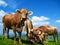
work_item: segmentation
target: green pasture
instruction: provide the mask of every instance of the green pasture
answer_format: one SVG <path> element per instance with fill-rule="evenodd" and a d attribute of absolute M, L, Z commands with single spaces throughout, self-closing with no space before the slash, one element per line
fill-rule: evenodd
<path fill-rule="evenodd" d="M 0 45 L 14 45 L 13 37 L 8 38 L 10 39 L 5 39 L 3 36 L 0 36 Z M 50 41 L 46 41 L 45 40 L 44 45 L 60 45 L 60 35 L 59 38 L 58 42 L 54 42 L 53 40 L 53 36 L 49 36 L 48 40 Z M 26 38 L 27 37 L 21 37 L 22 39 L 22 44 L 19 44 L 22 45 L 40 45 L 42 44 L 34 43 L 35 44 L 32 43 L 27 41 Z M 17 41 L 16 45 L 19 45 L 18 43 L 18 39 L 17 37 Z M 4 38 L 4 40 L 2 39 Z"/>

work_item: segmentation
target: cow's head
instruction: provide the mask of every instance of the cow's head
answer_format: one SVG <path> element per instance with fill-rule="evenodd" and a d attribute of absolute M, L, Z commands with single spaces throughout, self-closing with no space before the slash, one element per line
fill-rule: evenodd
<path fill-rule="evenodd" d="M 21 17 L 26 19 L 28 15 L 32 13 L 33 12 L 28 12 L 26 8 L 23 8 L 21 11 L 22 15 L 23 16 Z"/>
<path fill-rule="evenodd" d="M 38 29 L 34 28 L 32 32 L 34 33 L 32 34 L 36 36 L 33 37 L 36 37 L 37 40 L 34 41 L 39 42 L 43 44 L 45 34 L 44 36 L 44 32 L 41 31 L 37 28 Z"/>
<path fill-rule="evenodd" d="M 17 13 L 21 15 L 21 19 L 24 26 L 24 21 L 26 20 L 28 15 L 32 13 L 33 12 L 29 12 L 25 9 L 27 8 L 23 8 L 22 10 L 16 10 Z"/>
<path fill-rule="evenodd" d="M 26 8 L 21 9 L 23 10 L 16 10 L 17 13 L 21 13 L 20 14 L 22 18 L 23 20 L 23 18 L 26 19 L 28 15 L 32 14 L 31 10 L 29 13 Z"/>

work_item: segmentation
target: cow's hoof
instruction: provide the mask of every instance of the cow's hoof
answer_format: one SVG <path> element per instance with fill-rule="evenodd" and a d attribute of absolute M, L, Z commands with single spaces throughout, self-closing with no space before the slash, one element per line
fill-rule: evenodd
<path fill-rule="evenodd" d="M 33 43 L 35 43 L 35 41 L 33 40 L 29 40 Z"/>
<path fill-rule="evenodd" d="M 14 41 L 14 45 L 16 44 L 16 41 Z"/>
<path fill-rule="evenodd" d="M 19 44 L 22 44 L 22 42 L 19 42 Z"/>

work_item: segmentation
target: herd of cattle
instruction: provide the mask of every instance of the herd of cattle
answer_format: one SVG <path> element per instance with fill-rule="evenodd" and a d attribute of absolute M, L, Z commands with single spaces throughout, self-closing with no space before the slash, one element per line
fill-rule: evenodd
<path fill-rule="evenodd" d="M 3 27 L 3 34 L 4 36 L 6 32 L 7 36 L 6 34 L 6 38 L 10 37 L 9 36 L 9 29 L 12 29 L 14 33 L 14 44 L 16 44 L 16 32 L 18 32 L 19 36 L 18 34 L 19 38 L 19 43 L 23 43 L 21 41 L 21 35 L 22 29 L 23 27 L 26 32 L 27 38 L 27 39 L 32 42 L 34 43 L 35 42 L 39 42 L 43 44 L 43 41 L 48 38 L 48 35 L 53 35 L 54 39 L 54 41 L 56 41 L 57 43 L 58 37 L 57 28 L 49 26 L 41 26 L 37 28 L 33 28 L 32 22 L 28 17 L 29 14 L 31 14 L 31 12 L 29 12 L 24 8 L 21 10 L 16 10 L 16 13 L 14 14 L 5 14 L 2 19 Z"/>

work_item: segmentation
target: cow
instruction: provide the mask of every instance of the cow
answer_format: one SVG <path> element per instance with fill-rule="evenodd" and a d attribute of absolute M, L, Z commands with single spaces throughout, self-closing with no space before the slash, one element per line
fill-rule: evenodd
<path fill-rule="evenodd" d="M 32 22 L 29 18 L 27 18 L 24 23 L 24 30 L 26 31 L 27 39 L 28 41 L 29 39 L 28 38 L 31 30 L 32 30 L 33 27 Z"/>
<path fill-rule="evenodd" d="M 24 29 L 26 31 L 27 34 L 28 41 L 31 41 L 32 43 L 37 42 L 38 40 L 41 40 L 39 41 L 41 43 L 43 44 L 44 34 L 43 33 L 40 33 L 42 31 L 38 30 L 38 28 L 33 28 L 32 21 L 31 20 L 27 18 L 25 21 L 25 23 L 24 23 Z M 37 39 L 38 37 L 39 39 Z M 37 40 L 36 39 L 37 39 Z M 41 41 L 41 42 L 40 41 Z"/>
<path fill-rule="evenodd" d="M 19 36 L 19 45 L 21 42 L 21 35 L 22 29 L 24 25 L 24 21 L 26 20 L 28 14 L 31 14 L 31 12 L 27 12 L 26 8 L 24 8 L 20 11 L 21 10 L 16 10 L 16 13 L 14 14 L 6 14 L 2 17 L 3 29 L 3 36 L 6 32 L 7 34 L 6 39 L 8 37 L 9 29 L 12 29 L 14 33 L 14 44 L 16 44 L 16 30 L 18 32 Z"/>
<path fill-rule="evenodd" d="M 46 34 L 45 37 L 48 38 L 48 35 L 53 35 L 54 39 L 54 41 L 56 41 L 57 43 L 58 39 L 58 35 L 57 28 L 56 27 L 46 26 L 40 26 L 39 29 L 40 30 Z"/>
<path fill-rule="evenodd" d="M 44 41 L 44 39 L 45 33 L 39 30 L 39 28 L 33 28 L 31 31 L 32 37 L 35 39 L 30 41 L 34 41 L 43 45 Z"/>

